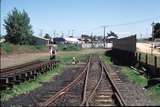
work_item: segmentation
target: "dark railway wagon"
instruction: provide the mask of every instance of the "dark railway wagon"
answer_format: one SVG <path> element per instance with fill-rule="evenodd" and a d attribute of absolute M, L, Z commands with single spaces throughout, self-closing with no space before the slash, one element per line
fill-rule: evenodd
<path fill-rule="evenodd" d="M 113 60 L 116 64 L 120 64 L 124 65 L 128 64 L 126 65 L 133 65 L 135 63 L 135 59 L 136 45 L 136 36 L 130 36 L 128 37 L 123 38 L 119 39 L 118 39 L 114 41 L 113 42 L 112 52 Z"/>
<path fill-rule="evenodd" d="M 114 41 L 113 42 L 113 49 L 124 50 L 122 51 L 133 52 L 133 54 L 136 50 L 136 36 L 129 36 L 131 37 L 120 38 L 122 39 L 117 39 Z"/>

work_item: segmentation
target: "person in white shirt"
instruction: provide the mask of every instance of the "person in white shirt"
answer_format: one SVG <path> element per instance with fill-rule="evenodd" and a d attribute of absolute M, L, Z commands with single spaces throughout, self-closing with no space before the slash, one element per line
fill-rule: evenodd
<path fill-rule="evenodd" d="M 50 58 L 51 60 L 56 58 L 56 49 L 53 49 L 53 47 L 51 47 L 50 50 L 49 54 L 50 52 Z"/>

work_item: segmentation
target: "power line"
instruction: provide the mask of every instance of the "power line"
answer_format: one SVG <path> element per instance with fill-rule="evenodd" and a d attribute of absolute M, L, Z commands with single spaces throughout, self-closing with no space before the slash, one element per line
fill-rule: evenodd
<path fill-rule="evenodd" d="M 143 20 L 132 21 L 134 22 L 120 23 L 120 24 L 103 25 L 103 26 L 95 27 L 95 28 L 90 29 L 90 30 L 94 30 L 104 26 L 103 27 L 106 26 L 106 27 L 119 27 L 119 26 L 127 26 L 127 25 L 132 25 L 132 24 L 139 24 L 139 23 L 143 23 L 143 22 L 152 21 L 156 19 L 160 19 L 160 16 L 154 17 L 153 18 L 143 19 Z M 87 30 L 86 30 L 87 31 Z M 88 30 L 89 31 L 89 30 Z"/>
<path fill-rule="evenodd" d="M 156 16 L 158 17 L 151 18 L 140 20 L 135 21 L 126 23 L 116 24 L 111 25 L 107 25 L 108 27 L 112 27 L 125 26 L 135 24 L 144 23 L 142 22 L 152 21 L 156 19 L 160 19 L 160 16 Z"/>

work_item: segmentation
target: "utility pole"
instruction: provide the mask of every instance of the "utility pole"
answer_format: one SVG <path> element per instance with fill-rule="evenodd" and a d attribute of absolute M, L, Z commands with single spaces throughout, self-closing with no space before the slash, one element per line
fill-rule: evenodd
<path fill-rule="evenodd" d="M 56 29 L 53 34 L 53 38 L 55 38 L 56 34 Z"/>
<path fill-rule="evenodd" d="M 68 30 L 68 36 L 70 36 L 70 30 Z"/>
<path fill-rule="evenodd" d="M 64 33 L 62 31 L 62 37 L 61 35 L 62 39 L 64 37 Z"/>
<path fill-rule="evenodd" d="M 151 50 L 151 54 L 153 54 L 153 48 L 154 36 L 154 22 L 150 25 L 152 25 L 152 43 Z"/>
<path fill-rule="evenodd" d="M 104 49 L 105 47 L 105 37 L 106 27 L 108 26 L 102 26 L 104 30 Z"/>
<path fill-rule="evenodd" d="M 40 29 L 40 36 L 41 38 L 43 34 L 43 30 L 41 29 Z"/>
<path fill-rule="evenodd" d="M 91 33 L 91 44 L 92 44 L 91 48 L 93 48 L 93 33 Z"/>
<path fill-rule="evenodd" d="M 73 32 L 74 30 L 72 28 L 72 38 L 73 36 Z"/>

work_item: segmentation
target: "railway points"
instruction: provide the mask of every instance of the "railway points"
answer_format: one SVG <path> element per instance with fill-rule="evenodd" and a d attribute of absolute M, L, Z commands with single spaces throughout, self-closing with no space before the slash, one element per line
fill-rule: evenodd
<path fill-rule="evenodd" d="M 120 90 L 115 86 L 118 84 L 123 84 L 123 82 L 119 80 L 119 79 L 113 72 L 113 75 L 111 70 L 110 73 L 112 74 L 109 74 L 108 70 L 102 61 L 96 56 L 90 56 L 90 57 L 86 66 L 84 69 L 77 78 L 74 79 L 74 80 L 61 90 L 57 92 L 52 92 L 51 94 L 44 98 L 42 98 L 46 100 L 38 105 L 43 106 L 61 106 L 62 103 L 58 103 L 62 101 L 59 100 L 65 101 L 63 97 L 66 95 L 67 96 L 72 96 L 73 87 L 76 87 L 76 84 L 78 84 L 78 82 L 83 81 L 83 86 L 81 95 L 82 98 L 78 98 L 81 99 L 79 106 L 113 106 L 113 105 L 125 106 L 125 102 L 120 93 Z M 92 69 L 93 66 L 96 66 L 95 70 Z M 114 78 L 114 81 L 111 79 Z M 76 96 L 76 97 L 80 97 L 80 96 Z M 70 101 L 72 100 L 71 98 Z M 61 105 L 58 105 L 59 104 Z"/>

